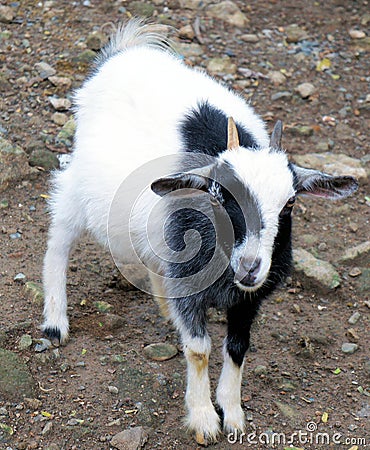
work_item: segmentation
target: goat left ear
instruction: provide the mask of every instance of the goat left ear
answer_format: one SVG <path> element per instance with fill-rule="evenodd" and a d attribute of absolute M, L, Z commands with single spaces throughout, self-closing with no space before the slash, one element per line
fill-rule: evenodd
<path fill-rule="evenodd" d="M 151 184 L 151 188 L 153 192 L 162 197 L 171 192 L 183 189 L 191 189 L 195 191 L 208 192 L 208 178 L 201 175 L 190 173 L 185 172 L 166 177 L 157 179 Z"/>
<path fill-rule="evenodd" d="M 357 191 L 359 185 L 357 180 L 351 176 L 333 176 L 316 170 L 304 168 L 291 164 L 295 180 L 295 187 L 297 194 L 307 195 L 327 198 L 330 199 L 338 199 L 346 197 Z"/>

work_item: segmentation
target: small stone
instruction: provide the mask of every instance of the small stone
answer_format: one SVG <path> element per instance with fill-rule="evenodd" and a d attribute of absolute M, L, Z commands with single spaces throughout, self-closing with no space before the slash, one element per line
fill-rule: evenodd
<path fill-rule="evenodd" d="M 180 43 L 176 43 L 176 48 L 179 54 L 183 55 L 185 57 L 202 56 L 204 52 L 203 48 L 199 44 L 195 43 L 191 43 L 179 42 Z"/>
<path fill-rule="evenodd" d="M 322 289 L 329 290 L 339 287 L 341 279 L 338 273 L 330 263 L 316 258 L 307 251 L 301 248 L 296 248 L 293 252 L 294 267 L 296 271 L 300 272 L 305 275 L 306 279 L 317 286 L 321 287 Z"/>
<path fill-rule="evenodd" d="M 22 335 L 19 341 L 18 347 L 20 350 L 24 350 L 28 348 L 32 345 L 32 338 L 30 335 L 26 334 L 25 334 L 23 335 Z"/>
<path fill-rule="evenodd" d="M 103 329 L 106 329 L 110 331 L 113 331 L 121 328 L 125 325 L 125 321 L 124 318 L 118 315 L 114 314 L 108 314 L 110 313 L 106 314 L 102 318 L 102 322 L 105 328 Z"/>
<path fill-rule="evenodd" d="M 358 311 L 354 312 L 348 320 L 348 323 L 352 325 L 355 325 L 361 317 L 361 315 Z"/>
<path fill-rule="evenodd" d="M 20 181 L 29 175 L 31 172 L 28 162 L 28 158 L 26 153 L 23 149 L 7 140 L 0 136 L 0 191 L 6 188 L 10 182 Z"/>
<path fill-rule="evenodd" d="M 326 251 L 327 249 L 327 244 L 325 242 L 321 242 L 318 246 L 318 250 L 321 251 Z"/>
<path fill-rule="evenodd" d="M 272 71 L 268 72 L 268 77 L 271 81 L 273 83 L 276 85 L 278 85 L 282 84 L 286 82 L 286 78 L 284 74 L 279 71 Z"/>
<path fill-rule="evenodd" d="M 4 199 L 3 198 L 0 202 L 0 209 L 5 209 L 9 207 L 9 203 L 8 200 Z"/>
<path fill-rule="evenodd" d="M 42 286 L 38 283 L 29 281 L 25 283 L 25 292 L 31 297 L 32 301 L 38 304 L 42 304 L 44 299 L 44 295 L 43 293 Z"/>
<path fill-rule="evenodd" d="M 301 98 L 305 99 L 313 95 L 316 91 L 316 89 L 314 85 L 306 82 L 299 85 L 295 88 L 295 90 L 301 97 Z"/>
<path fill-rule="evenodd" d="M 76 130 L 76 125 L 75 121 L 72 117 L 64 124 L 62 128 L 58 134 L 56 138 L 56 143 L 63 143 L 61 144 L 68 146 L 66 147 L 71 147 L 73 142 L 74 135 Z"/>
<path fill-rule="evenodd" d="M 195 36 L 194 30 L 192 26 L 189 24 L 184 26 L 179 29 L 179 36 L 184 39 L 186 39 L 193 40 Z"/>
<path fill-rule="evenodd" d="M 152 16 L 155 10 L 155 6 L 154 6 L 147 2 L 141 1 L 134 1 L 130 3 L 129 8 L 130 12 L 135 16 L 150 17 Z"/>
<path fill-rule="evenodd" d="M 115 386 L 110 385 L 109 387 L 108 385 L 108 389 L 111 394 L 115 394 L 115 395 L 119 393 L 119 389 Z"/>
<path fill-rule="evenodd" d="M 86 45 L 88 49 L 97 51 L 101 49 L 105 44 L 107 41 L 106 37 L 101 33 L 97 32 L 90 33 L 86 40 Z"/>
<path fill-rule="evenodd" d="M 50 348 L 52 345 L 51 341 L 45 338 L 35 339 L 36 344 L 35 347 L 35 352 L 41 353 Z"/>
<path fill-rule="evenodd" d="M 354 233 L 356 233 L 357 232 L 359 228 L 358 224 L 354 222 L 350 222 L 349 225 L 350 230 Z"/>
<path fill-rule="evenodd" d="M 180 8 L 194 10 L 200 9 L 201 8 L 208 4 L 213 2 L 213 0 L 179 0 L 179 4 Z"/>
<path fill-rule="evenodd" d="M 330 173 L 336 176 L 345 175 L 350 175 L 360 179 L 366 179 L 367 175 L 366 171 L 362 166 L 360 159 L 353 158 L 341 153 L 323 152 L 325 153 L 308 153 L 300 155 L 294 155 L 295 162 L 300 165 L 306 167 L 310 167 Z M 286 131 L 289 131 L 288 126 Z"/>
<path fill-rule="evenodd" d="M 62 126 L 68 121 L 68 117 L 67 115 L 63 113 L 55 112 L 51 117 L 52 121 L 56 124 Z"/>
<path fill-rule="evenodd" d="M 298 126 L 291 126 L 286 128 L 286 132 L 287 132 L 295 136 L 301 136 L 308 137 L 312 135 L 313 135 L 313 128 L 310 126 L 304 125 Z"/>
<path fill-rule="evenodd" d="M 0 416 L 8 416 L 9 414 L 6 408 L 4 407 L 0 407 Z"/>
<path fill-rule="evenodd" d="M 268 368 L 266 366 L 262 365 L 259 365 L 255 367 L 253 371 L 255 375 L 259 376 L 262 375 L 266 375 L 268 372 Z"/>
<path fill-rule="evenodd" d="M 349 328 L 347 331 L 347 336 L 356 341 L 358 341 L 360 339 L 358 334 L 357 333 L 353 328 Z"/>
<path fill-rule="evenodd" d="M 5 23 L 9 23 L 13 20 L 15 15 L 14 10 L 14 8 L 8 6 L 2 5 L 0 5 L 0 22 Z"/>
<path fill-rule="evenodd" d="M 249 21 L 245 15 L 233 1 L 227 0 L 210 6 L 207 9 L 207 14 L 208 16 L 222 20 L 234 26 L 241 28 L 245 27 Z"/>
<path fill-rule="evenodd" d="M 352 354 L 358 349 L 358 345 L 354 343 L 344 343 L 341 348 L 342 352 L 348 354 Z"/>
<path fill-rule="evenodd" d="M 216 57 L 209 60 L 207 67 L 208 72 L 212 74 L 218 73 L 225 74 L 223 73 L 231 74 L 235 74 L 237 70 L 237 65 L 234 63 L 232 61 L 229 57 L 224 57 L 220 58 Z"/>
<path fill-rule="evenodd" d="M 119 450 L 138 450 L 143 447 L 147 439 L 147 434 L 145 430 L 141 427 L 133 427 L 135 428 L 130 428 L 123 431 L 115 435 L 110 442 L 113 447 Z"/>
<path fill-rule="evenodd" d="M 113 307 L 114 306 L 108 303 L 109 302 L 101 301 L 98 301 L 94 302 L 94 304 L 95 308 L 100 312 L 105 313 L 109 312 Z"/>
<path fill-rule="evenodd" d="M 72 80 L 71 79 L 67 77 L 51 76 L 47 79 L 55 86 L 61 88 L 69 89 L 70 88 L 72 84 Z"/>
<path fill-rule="evenodd" d="M 345 251 L 344 255 L 340 258 L 339 262 L 350 262 L 358 264 L 364 263 L 367 264 L 370 251 L 370 241 L 366 241 L 354 247 L 349 248 Z"/>
<path fill-rule="evenodd" d="M 248 43 L 255 43 L 259 42 L 260 39 L 259 39 L 258 35 L 254 34 L 244 34 L 240 36 L 240 39 Z"/>
<path fill-rule="evenodd" d="M 353 277 L 357 277 L 362 274 L 362 273 L 361 269 L 357 267 L 354 267 L 350 270 L 349 275 L 349 276 Z"/>
<path fill-rule="evenodd" d="M 285 31 L 287 35 L 286 40 L 289 43 L 295 43 L 299 42 L 308 38 L 308 35 L 306 31 L 301 28 L 296 24 L 292 24 L 287 27 Z"/>
<path fill-rule="evenodd" d="M 96 56 L 96 52 L 92 50 L 88 49 L 85 50 L 75 57 L 73 59 L 74 62 L 82 64 L 86 64 L 86 65 L 90 64 L 95 60 Z"/>
<path fill-rule="evenodd" d="M 292 93 L 288 91 L 280 91 L 282 92 L 278 92 L 272 95 L 271 98 L 272 101 L 276 101 L 282 99 L 288 99 L 292 98 Z"/>
<path fill-rule="evenodd" d="M 49 423 L 48 421 L 42 431 L 42 435 L 46 435 L 47 434 L 51 431 L 53 426 L 53 422 L 51 421 L 49 421 Z"/>
<path fill-rule="evenodd" d="M 361 30 L 351 29 L 349 32 L 350 37 L 353 39 L 362 39 L 366 37 L 366 33 L 365 32 Z"/>
<path fill-rule="evenodd" d="M 79 425 L 81 424 L 81 420 L 75 418 L 71 418 L 73 419 L 68 420 L 67 425 L 70 426 L 74 426 Z"/>
<path fill-rule="evenodd" d="M 147 357 L 156 361 L 164 361 L 172 358 L 177 355 L 178 351 L 174 345 L 165 343 L 154 343 L 144 347 L 144 352 Z"/>
<path fill-rule="evenodd" d="M 23 273 L 19 273 L 12 279 L 17 282 L 24 283 L 26 279 L 26 275 Z"/>
<path fill-rule="evenodd" d="M 46 79 L 56 74 L 56 70 L 49 65 L 48 63 L 44 62 L 40 62 L 35 64 L 35 69 L 38 71 L 39 75 L 42 79 Z"/>
<path fill-rule="evenodd" d="M 59 160 L 56 155 L 56 154 L 48 150 L 40 149 L 38 150 L 34 150 L 31 154 L 29 160 L 29 165 L 36 167 L 40 167 L 43 169 L 48 170 L 59 169 Z"/>
<path fill-rule="evenodd" d="M 52 105 L 54 108 L 54 109 L 58 111 L 69 110 L 71 107 L 72 106 L 71 101 L 66 98 L 63 98 L 49 97 L 49 100 Z"/>

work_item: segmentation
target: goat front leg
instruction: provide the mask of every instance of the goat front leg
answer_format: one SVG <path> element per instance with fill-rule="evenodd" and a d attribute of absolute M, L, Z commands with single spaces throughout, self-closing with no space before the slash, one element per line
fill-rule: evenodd
<path fill-rule="evenodd" d="M 220 431 L 220 419 L 211 401 L 210 388 L 210 383 L 208 373 L 208 364 L 211 347 L 211 341 L 205 328 L 205 318 L 199 326 L 198 320 L 201 318 L 194 316 L 188 328 L 178 319 L 174 321 L 178 326 L 182 339 L 187 365 L 187 386 L 186 390 L 185 401 L 188 412 L 186 420 L 186 424 L 189 430 L 194 432 L 197 443 L 204 446 L 217 441 L 217 437 Z M 201 312 L 200 315 L 206 317 Z M 195 322 L 198 322 L 196 327 Z"/>
<path fill-rule="evenodd" d="M 223 427 L 225 433 L 245 433 L 245 416 L 241 406 L 241 385 L 245 354 L 249 346 L 250 329 L 255 313 L 250 304 L 249 307 L 244 302 L 228 309 L 228 334 L 225 340 L 223 350 L 224 358 L 224 362 L 216 394 L 217 402 L 223 412 Z"/>

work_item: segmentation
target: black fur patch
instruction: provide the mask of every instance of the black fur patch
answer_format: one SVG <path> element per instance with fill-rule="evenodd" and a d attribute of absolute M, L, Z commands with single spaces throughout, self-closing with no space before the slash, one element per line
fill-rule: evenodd
<path fill-rule="evenodd" d="M 224 112 L 211 105 L 206 101 L 199 104 L 197 108 L 192 110 L 187 116 L 180 126 L 180 130 L 184 146 L 184 151 L 189 152 L 200 153 L 216 157 L 221 153 L 227 149 L 227 124 L 228 118 Z M 236 123 L 238 132 L 240 145 L 246 148 L 257 148 L 257 143 L 253 136 L 241 125 Z"/>

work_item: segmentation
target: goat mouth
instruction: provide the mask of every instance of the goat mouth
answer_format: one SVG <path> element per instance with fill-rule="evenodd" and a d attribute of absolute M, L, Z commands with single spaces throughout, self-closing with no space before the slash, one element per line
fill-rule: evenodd
<path fill-rule="evenodd" d="M 240 289 L 247 292 L 252 292 L 258 290 L 262 285 L 264 281 L 263 279 L 263 281 L 256 283 L 243 283 L 240 281 L 235 281 L 236 286 Z"/>

